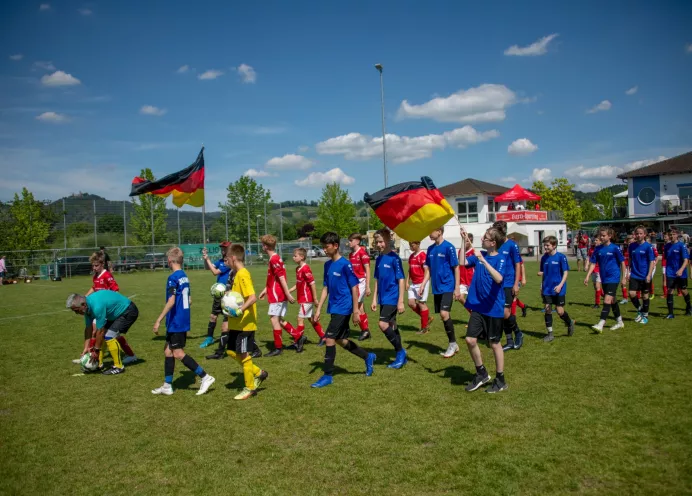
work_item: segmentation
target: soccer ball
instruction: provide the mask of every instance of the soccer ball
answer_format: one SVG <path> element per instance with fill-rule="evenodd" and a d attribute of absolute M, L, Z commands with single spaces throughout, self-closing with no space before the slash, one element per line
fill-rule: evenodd
<path fill-rule="evenodd" d="M 237 292 L 230 292 L 223 296 L 221 301 L 221 305 L 222 311 L 224 315 L 228 316 L 231 309 L 236 309 L 240 308 L 244 304 L 244 300 L 241 294 Z"/>
<path fill-rule="evenodd" d="M 224 284 L 218 283 L 214 283 L 211 288 L 210 291 L 211 296 L 215 298 L 221 298 L 224 294 L 226 291 L 226 287 Z"/>
<path fill-rule="evenodd" d="M 80 363 L 82 370 L 86 372 L 90 372 L 95 371 L 98 367 L 98 361 L 91 360 L 91 356 L 88 352 L 80 358 Z"/>

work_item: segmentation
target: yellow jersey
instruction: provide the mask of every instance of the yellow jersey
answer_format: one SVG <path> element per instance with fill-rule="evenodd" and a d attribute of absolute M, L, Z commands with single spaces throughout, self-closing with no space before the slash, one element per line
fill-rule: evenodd
<path fill-rule="evenodd" d="M 257 306 L 255 302 L 244 312 L 242 317 L 228 317 L 228 329 L 235 331 L 257 331 Z M 246 268 L 242 268 L 235 276 L 231 291 L 237 292 L 242 295 L 244 300 L 255 294 L 254 288 L 250 273 Z"/>

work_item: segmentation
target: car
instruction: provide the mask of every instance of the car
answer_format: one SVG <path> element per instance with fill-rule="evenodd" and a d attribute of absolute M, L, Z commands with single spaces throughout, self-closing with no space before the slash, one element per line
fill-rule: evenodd
<path fill-rule="evenodd" d="M 57 272 L 60 277 L 69 277 L 77 275 L 88 275 L 92 274 L 92 267 L 89 256 L 69 256 L 67 257 L 62 257 L 57 259 L 56 263 L 58 268 Z"/>
<path fill-rule="evenodd" d="M 317 254 L 315 250 L 313 249 L 308 249 L 307 251 L 306 249 L 307 255 L 308 257 L 313 258 L 317 256 Z"/>
<path fill-rule="evenodd" d="M 167 268 L 167 258 L 165 253 L 146 253 L 140 265 L 143 268 L 147 268 L 153 269 L 161 267 L 162 268 Z"/>

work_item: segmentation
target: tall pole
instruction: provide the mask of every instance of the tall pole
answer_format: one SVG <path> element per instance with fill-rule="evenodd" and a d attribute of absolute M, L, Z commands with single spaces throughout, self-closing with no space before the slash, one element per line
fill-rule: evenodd
<path fill-rule="evenodd" d="M 93 204 L 94 222 L 94 231 L 95 247 L 99 248 L 98 247 L 97 232 L 97 228 L 96 209 L 96 204 L 95 200 L 93 200 Z"/>
<path fill-rule="evenodd" d="M 247 203 L 247 224 L 248 238 L 248 242 L 247 246 L 248 254 L 249 255 L 251 254 L 251 234 L 250 220 L 250 216 L 249 203 Z M 252 258 L 248 256 L 248 257 L 251 262 Z"/>
<path fill-rule="evenodd" d="M 153 198 L 154 197 L 150 198 L 150 208 L 151 226 L 152 248 L 152 254 L 153 254 L 155 250 L 154 248 L 155 244 L 154 223 L 154 205 Z"/>
<path fill-rule="evenodd" d="M 384 182 L 385 189 L 388 185 L 387 163 L 386 152 L 386 141 L 385 118 L 384 96 L 383 75 L 383 68 L 382 64 L 376 64 L 375 66 L 378 71 L 380 75 L 381 103 L 382 136 L 383 156 Z"/>
<path fill-rule="evenodd" d="M 280 257 L 282 256 L 283 240 L 283 233 L 282 210 L 282 206 L 281 202 L 279 203 L 280 219 Z"/>
<path fill-rule="evenodd" d="M 259 220 L 261 216 L 259 215 L 257 215 L 256 220 L 257 237 L 258 247 L 258 253 L 259 251 L 259 242 L 260 238 L 259 229 Z"/>
<path fill-rule="evenodd" d="M 206 249 L 207 240 L 206 233 L 205 213 L 205 204 L 203 204 L 202 207 L 202 218 L 203 238 L 203 244 Z"/>
<path fill-rule="evenodd" d="M 228 240 L 229 236 L 228 235 L 228 211 L 227 207 L 224 207 L 225 221 L 225 240 Z"/>
<path fill-rule="evenodd" d="M 177 220 L 178 240 L 178 246 L 182 245 L 181 244 L 181 240 L 180 221 L 180 208 L 178 208 L 177 211 Z"/>
<path fill-rule="evenodd" d="M 124 246 L 127 246 L 127 228 L 126 207 L 126 203 L 127 202 L 123 201 L 123 215 L 124 235 Z"/>
<path fill-rule="evenodd" d="M 264 234 L 267 234 L 267 203 L 265 198 L 264 207 Z"/>
<path fill-rule="evenodd" d="M 63 197 L 62 201 L 63 209 L 63 220 L 64 238 L 64 242 L 65 256 L 67 256 L 67 243 L 66 222 L 66 211 L 65 200 Z"/>

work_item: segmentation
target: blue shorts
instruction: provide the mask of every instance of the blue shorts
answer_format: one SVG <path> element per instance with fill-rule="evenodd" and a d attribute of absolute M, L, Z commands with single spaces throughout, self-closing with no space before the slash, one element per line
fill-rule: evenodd
<path fill-rule="evenodd" d="M 0 278 L 4 278 L 5 276 L 5 272 L 3 271 L 4 272 L 0 272 Z"/>

